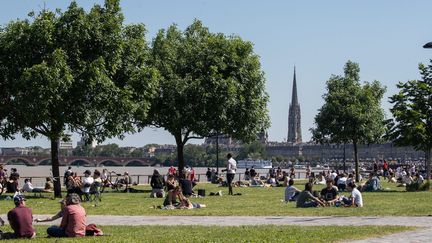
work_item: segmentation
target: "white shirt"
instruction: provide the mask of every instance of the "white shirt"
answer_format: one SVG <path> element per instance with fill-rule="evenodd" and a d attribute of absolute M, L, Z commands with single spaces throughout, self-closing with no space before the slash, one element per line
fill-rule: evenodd
<path fill-rule="evenodd" d="M 330 174 L 330 178 L 333 180 L 337 177 L 337 173 L 334 172 Z"/>
<path fill-rule="evenodd" d="M 22 190 L 26 192 L 32 192 L 33 188 L 34 189 L 31 183 L 32 182 L 28 182 L 24 184 Z"/>
<path fill-rule="evenodd" d="M 82 183 L 84 185 L 88 184 L 90 185 L 94 183 L 94 181 L 93 177 L 89 176 L 90 177 L 84 177 Z M 83 192 L 85 193 L 89 193 L 90 191 L 90 186 L 86 187 L 83 187 Z"/>
<path fill-rule="evenodd" d="M 345 177 L 340 177 L 337 182 L 338 185 L 342 184 L 346 184 L 347 178 Z"/>
<path fill-rule="evenodd" d="M 236 164 L 237 164 L 235 160 L 231 157 L 228 161 L 227 168 L 227 173 L 230 174 L 235 174 L 236 172 Z"/>
<path fill-rule="evenodd" d="M 359 207 L 363 207 L 363 205 L 362 196 L 360 192 L 357 188 L 353 188 L 351 195 L 354 199 L 354 203 Z"/>

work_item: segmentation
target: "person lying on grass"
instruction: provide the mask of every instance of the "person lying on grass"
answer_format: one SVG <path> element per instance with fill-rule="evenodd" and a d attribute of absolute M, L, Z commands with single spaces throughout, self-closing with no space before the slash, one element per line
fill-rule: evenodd
<path fill-rule="evenodd" d="M 192 203 L 188 198 L 184 196 L 180 187 L 176 186 L 172 192 L 169 192 L 164 201 L 163 206 L 164 207 L 157 207 L 155 208 L 172 209 L 185 209 L 202 208 L 207 206 L 204 204 Z M 180 202 L 178 203 L 177 204 L 176 198 L 178 198 Z"/>
<path fill-rule="evenodd" d="M 176 208 L 181 209 L 191 209 L 200 208 L 204 208 L 207 206 L 204 204 L 194 203 L 190 201 L 190 199 L 184 196 L 183 196 L 182 192 L 179 192 L 178 197 L 179 197 L 180 203 L 178 207 Z"/>
<path fill-rule="evenodd" d="M 306 183 L 305 186 L 305 190 L 301 192 L 297 198 L 297 207 L 302 208 L 312 207 L 325 206 L 325 203 L 318 198 L 312 195 L 312 183 Z"/>

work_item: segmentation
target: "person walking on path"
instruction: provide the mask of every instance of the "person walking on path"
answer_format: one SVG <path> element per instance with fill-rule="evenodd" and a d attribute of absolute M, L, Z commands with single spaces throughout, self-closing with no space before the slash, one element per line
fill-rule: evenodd
<path fill-rule="evenodd" d="M 233 195 L 232 184 L 232 182 L 235 176 L 236 170 L 237 166 L 236 168 L 237 163 L 232 156 L 231 153 L 228 153 L 227 156 L 228 161 L 226 169 L 222 170 L 222 172 L 226 171 L 227 175 L 227 182 L 229 189 L 228 195 Z"/>

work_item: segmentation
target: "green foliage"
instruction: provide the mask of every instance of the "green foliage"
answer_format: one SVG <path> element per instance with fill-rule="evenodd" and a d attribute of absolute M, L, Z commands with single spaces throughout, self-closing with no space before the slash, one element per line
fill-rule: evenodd
<path fill-rule="evenodd" d="M 246 141 L 254 138 L 264 128 L 268 127 L 269 121 L 267 111 L 268 96 L 265 91 L 265 81 L 258 57 L 253 51 L 252 43 L 243 40 L 239 37 L 233 36 L 226 36 L 220 33 L 212 33 L 199 21 L 195 20 L 185 31 L 180 31 L 174 24 L 165 30 L 160 30 L 152 44 L 152 57 L 153 64 L 159 71 L 161 76 L 159 92 L 153 103 L 151 110 L 151 117 L 153 125 L 165 128 L 174 136 L 178 147 L 178 158 L 180 167 L 184 167 L 183 147 L 190 138 L 209 137 L 216 133 L 222 133 Z"/>
<path fill-rule="evenodd" d="M 357 144 L 378 142 L 385 132 L 384 117 L 384 112 L 381 106 L 381 100 L 385 92 L 385 88 L 377 81 L 370 83 L 366 82 L 361 86 L 359 74 L 360 70 L 358 64 L 348 60 L 344 68 L 344 76 L 331 76 L 327 83 L 327 93 L 323 95 L 324 101 L 324 105 L 320 108 L 318 113 L 315 118 L 316 128 L 311 129 L 314 140 L 321 143 L 335 143 L 339 144 L 346 143 L 353 143 L 355 152 L 356 170 L 358 173 L 358 167 Z"/>
<path fill-rule="evenodd" d="M 94 139 L 101 141 L 112 136 L 121 136 L 125 132 L 135 131 L 132 121 L 133 115 L 143 118 L 147 116 L 151 99 L 155 94 L 157 86 L 157 72 L 148 65 L 149 52 L 145 38 L 145 28 L 141 25 L 123 26 L 123 18 L 118 0 L 106 0 L 104 7 L 96 5 L 87 13 L 73 1 L 65 12 L 44 10 L 37 14 L 31 14 L 33 20 L 19 20 L 11 22 L 0 31 L 0 87 L 4 88 L 4 92 L 1 96 L 0 116 L 1 122 L 0 127 L 1 136 L 7 138 L 19 131 L 25 138 L 29 139 L 39 134 L 48 137 L 52 142 L 53 175 L 58 178 L 58 140 L 64 135 L 65 131 L 80 132 L 90 141 Z M 55 183 L 56 194 L 60 192 L 60 183 Z"/>
<path fill-rule="evenodd" d="M 420 63 L 419 68 L 422 80 L 412 80 L 405 83 L 399 82 L 397 86 L 400 91 L 389 99 L 393 106 L 390 110 L 392 112 L 394 119 L 389 122 L 389 127 L 388 138 L 393 139 L 396 145 L 402 146 L 413 145 L 415 149 L 424 151 L 427 155 L 427 161 L 426 165 L 428 181 L 430 177 L 430 166 L 432 158 L 432 65 L 426 66 Z"/>
<path fill-rule="evenodd" d="M 105 235 L 101 237 L 61 238 L 61 242 L 101 242 L 101 238 L 105 242 L 173 242 L 173 237 L 175 237 L 174 242 L 276 242 L 283 238 L 285 242 L 340 242 L 352 239 L 371 238 L 413 229 L 415 227 L 399 226 L 388 226 L 384 227 L 368 226 L 344 226 L 342 231 L 340 227 L 330 226 L 299 226 L 277 225 L 234 226 L 196 226 L 192 225 L 182 226 L 165 226 L 163 227 L 154 225 L 140 226 L 127 226 L 121 225 L 105 226 L 96 224 L 101 228 Z M 37 242 L 58 242 L 60 238 L 47 238 L 46 230 L 49 226 L 42 226 L 36 225 L 37 237 Z M 6 242 L 18 242 L 27 241 L 29 240 L 9 240 Z M 6 226 L 4 231 L 11 231 L 10 227 Z M 221 236 L 229 235 L 229 237 L 221 237 Z"/>
<path fill-rule="evenodd" d="M 241 148 L 237 157 L 235 158 L 240 159 L 244 159 L 248 158 L 257 159 L 265 159 L 266 157 L 266 151 L 265 147 L 262 143 L 258 141 L 254 141 L 254 142 L 248 144 L 244 144 Z"/>

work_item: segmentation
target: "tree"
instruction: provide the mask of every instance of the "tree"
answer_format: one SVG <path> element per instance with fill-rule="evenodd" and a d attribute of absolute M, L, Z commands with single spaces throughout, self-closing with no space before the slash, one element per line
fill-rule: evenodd
<path fill-rule="evenodd" d="M 27 140 L 40 134 L 51 140 L 51 151 L 53 176 L 57 179 L 54 184 L 55 197 L 61 197 L 61 186 L 59 178 L 59 141 L 67 131 L 82 133 L 91 142 L 94 138 L 100 142 L 107 138 L 135 131 L 131 116 L 145 117 L 150 104 L 149 100 L 155 92 L 157 76 L 156 72 L 147 65 L 148 48 L 145 39 L 145 29 L 143 25 L 123 26 L 123 19 L 118 0 L 106 0 L 104 7 L 96 5 L 87 13 L 73 1 L 65 12 L 44 10 L 38 14 L 30 13 L 31 20 L 19 20 L 11 22 L 4 28 L 0 30 L 0 87 L 6 88 L 1 107 L 7 111 L 2 121 L 5 126 L 0 131 L 3 137 L 19 131 Z"/>
<path fill-rule="evenodd" d="M 243 144 L 243 146 L 241 148 L 237 157 L 237 159 L 244 159 L 248 158 L 257 159 L 264 159 L 266 156 L 266 151 L 265 147 L 262 143 L 258 141 L 254 141 L 254 142 L 247 144 Z"/>
<path fill-rule="evenodd" d="M 371 83 L 365 82 L 362 87 L 359 74 L 360 70 L 358 63 L 348 61 L 344 68 L 344 76 L 338 76 L 332 75 L 327 82 L 327 93 L 323 95 L 324 101 L 324 105 L 320 108 L 318 113 L 315 118 L 316 128 L 311 129 L 314 140 L 321 143 L 333 143 L 340 144 L 353 143 L 355 163 L 356 181 L 359 182 L 359 166 L 357 145 L 360 144 L 376 142 L 381 138 L 385 131 L 384 118 L 384 112 L 380 105 L 383 96 L 385 92 L 385 88 L 377 80 Z"/>
<path fill-rule="evenodd" d="M 210 137 L 216 133 L 229 135 L 247 142 L 252 139 L 264 128 L 268 127 L 269 123 L 267 108 L 268 96 L 265 91 L 265 81 L 258 57 L 253 51 L 253 44 L 235 36 L 226 36 L 220 33 L 212 33 L 196 19 L 185 31 L 179 31 L 175 25 L 170 26 L 167 30 L 160 30 L 152 44 L 152 62 L 161 75 L 159 92 L 151 107 L 151 124 L 158 127 L 162 127 L 173 135 L 176 142 L 179 167 L 180 171 L 184 168 L 183 149 L 188 140 L 194 138 Z"/>
<path fill-rule="evenodd" d="M 403 146 L 413 146 L 417 150 L 424 151 L 426 155 L 426 163 L 427 179 L 429 182 L 431 175 L 432 145 L 432 64 L 426 66 L 420 63 L 419 68 L 422 80 L 412 80 L 405 83 L 399 82 L 396 87 L 401 90 L 396 94 L 390 97 L 390 103 L 394 104 L 390 110 L 393 115 L 394 119 L 390 121 L 389 126 L 388 138 L 393 139 L 396 145 Z"/>

